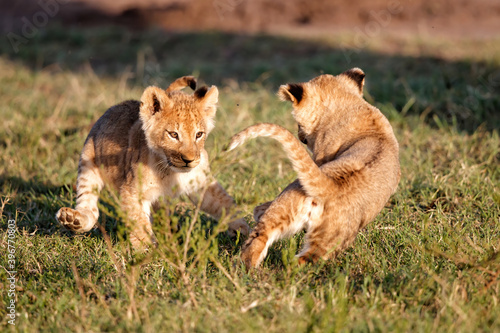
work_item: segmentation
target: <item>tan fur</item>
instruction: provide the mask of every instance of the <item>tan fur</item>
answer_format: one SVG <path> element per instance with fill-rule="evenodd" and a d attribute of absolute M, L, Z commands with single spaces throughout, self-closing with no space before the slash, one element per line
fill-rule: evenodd
<path fill-rule="evenodd" d="M 299 262 L 315 261 L 320 258 L 327 259 L 343 250 L 352 243 L 360 229 L 375 218 L 396 189 L 400 178 L 399 157 L 399 148 L 391 126 L 379 110 L 365 101 L 362 96 L 364 74 L 358 67 L 336 76 L 322 75 L 305 83 L 282 85 L 278 94 L 281 99 L 291 101 L 294 107 L 293 115 L 299 126 L 299 139 L 304 142 L 312 153 L 312 158 L 296 138 L 286 129 L 274 124 L 259 124 L 250 127 L 232 137 L 229 149 L 233 149 L 248 139 L 260 136 L 268 136 L 277 140 L 282 144 L 299 178 L 287 187 L 274 201 L 257 207 L 254 212 L 257 224 L 242 249 L 242 258 L 247 267 L 257 267 L 265 257 L 269 246 L 277 239 L 294 234 L 302 229 L 306 230 L 305 245 L 299 255 Z"/>
<path fill-rule="evenodd" d="M 108 184 L 119 192 L 122 209 L 126 212 L 131 223 L 130 240 L 134 248 L 141 249 L 155 241 L 151 226 L 151 208 L 162 195 L 172 197 L 186 193 L 195 204 L 199 201 L 199 194 L 206 187 L 200 209 L 219 219 L 224 211 L 228 212 L 234 205 L 233 200 L 215 180 L 210 177 L 208 154 L 204 148 L 205 139 L 213 128 L 218 92 L 216 86 L 199 88 L 192 96 L 179 90 L 189 85 L 194 89 L 196 82 L 193 77 L 183 77 L 178 79 L 165 91 L 156 87 L 148 87 L 144 92 L 140 101 L 127 101 L 112 107 L 98 120 L 91 130 L 82 150 L 78 172 L 76 209 L 62 207 L 56 215 L 58 221 L 68 229 L 78 232 L 90 231 L 96 224 L 99 212 L 97 207 L 98 195 L 104 184 Z M 247 235 L 249 227 L 241 218 L 229 224 L 229 231 L 234 234 L 238 230 Z"/>

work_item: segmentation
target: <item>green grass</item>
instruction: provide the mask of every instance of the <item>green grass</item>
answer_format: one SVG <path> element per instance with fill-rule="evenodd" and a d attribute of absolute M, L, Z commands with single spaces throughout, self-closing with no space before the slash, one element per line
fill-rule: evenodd
<path fill-rule="evenodd" d="M 500 54 L 487 42 L 454 44 L 461 57 L 444 56 L 448 45 L 403 40 L 400 54 L 382 53 L 386 40 L 353 54 L 348 64 L 335 39 L 323 41 L 298 41 L 282 37 L 229 35 L 223 34 L 169 34 L 156 31 L 133 33 L 115 27 L 84 30 L 53 27 L 40 34 L 15 54 L 5 40 L 0 42 L 0 94 L 2 98 L 0 135 L 1 247 L 7 250 L 7 220 L 16 218 L 17 319 L 15 328 L 7 323 L 7 306 L 0 305 L 1 328 L 22 331 L 201 331 L 288 332 L 305 331 L 500 332 L 500 275 L 499 164 L 500 155 L 499 118 Z M 253 140 L 233 154 L 220 153 L 232 134 L 257 121 L 275 122 L 295 131 L 290 105 L 278 101 L 274 94 L 279 84 L 310 79 L 323 71 L 334 74 L 356 65 L 367 72 L 367 100 L 379 107 L 392 123 L 400 145 L 402 176 L 399 189 L 379 216 L 360 233 L 353 246 L 336 260 L 298 268 L 294 255 L 301 244 L 302 235 L 275 244 L 259 271 L 246 272 L 239 260 L 241 240 L 229 239 L 212 221 L 181 198 L 167 204 L 176 212 L 167 217 L 162 210 L 154 227 L 160 243 L 158 249 L 146 257 L 134 257 L 123 239 L 122 223 L 114 217 L 113 202 L 108 194 L 102 205 L 106 235 L 97 230 L 79 237 L 60 229 L 53 216 L 61 206 L 73 205 L 79 151 L 92 124 L 110 106 L 128 98 L 139 98 L 145 86 L 154 83 L 164 86 L 179 75 L 195 74 L 208 84 L 217 84 L 221 90 L 217 124 L 207 144 L 216 177 L 235 198 L 250 221 L 254 205 L 274 198 L 295 176 L 279 146 L 270 140 Z M 0 270 L 3 304 L 9 301 L 6 271 Z M 1 251 L 0 266 L 7 268 L 7 251 Z"/>

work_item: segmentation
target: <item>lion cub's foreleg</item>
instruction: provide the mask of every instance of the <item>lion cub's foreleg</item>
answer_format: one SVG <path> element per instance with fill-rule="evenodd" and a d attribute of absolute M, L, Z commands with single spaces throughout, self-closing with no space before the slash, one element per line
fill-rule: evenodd
<path fill-rule="evenodd" d="M 84 147 L 80 158 L 78 170 L 76 206 L 75 209 L 64 207 L 59 210 L 56 215 L 57 220 L 65 227 L 73 231 L 83 233 L 91 230 L 97 222 L 99 212 L 97 204 L 100 191 L 104 184 L 100 174 L 99 169 L 94 162 L 94 156 L 93 140 L 88 140 Z"/>
<path fill-rule="evenodd" d="M 243 246 L 241 257 L 247 268 L 256 267 L 261 263 L 267 254 L 268 249 L 271 244 L 278 239 L 293 235 L 303 229 L 308 229 L 318 223 L 318 216 L 321 216 L 322 205 L 311 197 L 307 197 L 301 188 L 299 183 L 296 181 L 291 184 L 272 202 L 266 203 L 257 207 L 254 215 L 258 223 Z"/>
<path fill-rule="evenodd" d="M 121 206 L 128 218 L 129 240 L 134 249 L 141 250 L 145 250 L 148 246 L 157 244 L 157 242 L 152 229 L 151 208 L 152 208 L 151 202 L 145 200 L 141 200 L 135 187 L 124 185 L 120 190 Z"/>

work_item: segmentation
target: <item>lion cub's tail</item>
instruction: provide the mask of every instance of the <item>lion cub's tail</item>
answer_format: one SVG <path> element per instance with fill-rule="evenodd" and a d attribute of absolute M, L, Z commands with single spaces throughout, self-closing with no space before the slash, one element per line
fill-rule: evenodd
<path fill-rule="evenodd" d="M 169 86 L 166 90 L 167 93 L 178 90 L 180 90 L 188 86 L 193 90 L 197 89 L 196 88 L 197 82 L 195 77 L 193 76 L 184 76 L 177 79 L 169 85 Z"/>
<path fill-rule="evenodd" d="M 320 169 L 314 162 L 303 145 L 287 129 L 275 124 L 265 123 L 261 123 L 249 127 L 238 133 L 233 136 L 227 150 L 229 151 L 244 143 L 248 139 L 259 137 L 270 137 L 280 142 L 292 163 L 294 169 L 298 175 L 298 179 L 308 195 L 314 197 L 323 197 L 335 187 L 333 180 L 323 173 Z"/>

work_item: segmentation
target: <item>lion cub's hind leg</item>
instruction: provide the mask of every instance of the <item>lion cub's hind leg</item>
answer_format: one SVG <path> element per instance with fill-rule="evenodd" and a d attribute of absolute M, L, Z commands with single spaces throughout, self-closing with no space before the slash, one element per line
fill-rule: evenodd
<path fill-rule="evenodd" d="M 355 216 L 355 212 L 343 210 L 334 210 L 330 208 L 320 216 L 313 217 L 319 222 L 311 226 L 307 231 L 302 251 L 298 254 L 299 260 L 299 264 L 304 264 L 308 262 L 315 262 L 320 258 L 325 260 L 336 257 L 336 255 L 346 249 L 354 240 L 358 232 L 358 227 L 351 223 L 360 219 Z"/>
<path fill-rule="evenodd" d="M 263 209 L 265 205 L 269 205 L 260 218 L 256 226 L 243 246 L 242 255 L 242 259 L 247 268 L 256 267 L 261 263 L 267 254 L 269 246 L 277 240 L 286 237 L 293 235 L 305 228 L 309 228 L 309 224 L 314 223 L 311 219 L 311 211 L 321 207 L 311 198 L 306 196 L 297 181 L 288 186 L 274 201 L 258 206 L 259 210 Z"/>
<path fill-rule="evenodd" d="M 75 209 L 64 207 L 59 210 L 56 215 L 57 220 L 65 227 L 70 230 L 83 233 L 91 230 L 97 222 L 99 212 L 97 204 L 100 191 L 104 184 L 98 168 L 94 162 L 94 155 L 93 140 L 88 140 L 81 154 L 78 170 L 76 206 Z"/>

